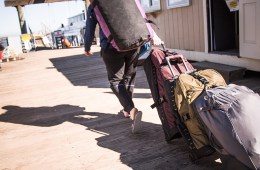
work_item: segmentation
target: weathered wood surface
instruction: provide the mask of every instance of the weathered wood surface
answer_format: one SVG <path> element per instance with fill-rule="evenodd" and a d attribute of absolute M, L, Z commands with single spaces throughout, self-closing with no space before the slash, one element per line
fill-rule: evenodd
<path fill-rule="evenodd" d="M 204 51 L 205 45 L 204 36 L 203 5 L 203 0 L 192 0 L 191 3 L 192 5 L 179 8 L 173 8 L 167 9 L 167 0 L 161 0 L 161 10 L 153 13 L 147 13 L 149 19 L 155 22 L 157 26 L 154 26 L 154 28 L 159 37 L 164 40 L 167 47 L 173 49 L 181 49 L 191 51 Z"/>
<path fill-rule="evenodd" d="M 117 113 L 121 108 L 117 100 L 109 88 L 104 64 L 98 53 L 91 57 L 82 56 L 83 48 L 68 49 L 32 52 L 27 54 L 24 60 L 2 63 L 3 69 L 0 74 L 0 169 L 47 170 L 64 170 L 120 169 L 163 169 L 180 170 L 224 169 L 222 164 L 214 161 L 219 158 L 217 154 L 202 159 L 195 163 L 191 162 L 188 156 L 188 148 L 181 138 L 169 144 L 166 143 L 159 118 L 156 111 L 151 109 L 152 100 L 144 72 L 141 67 L 138 68 L 136 88 L 134 98 L 137 107 L 143 111 L 143 127 L 139 134 L 131 134 L 131 120 L 125 118 Z M 98 51 L 97 46 L 93 51 Z"/>

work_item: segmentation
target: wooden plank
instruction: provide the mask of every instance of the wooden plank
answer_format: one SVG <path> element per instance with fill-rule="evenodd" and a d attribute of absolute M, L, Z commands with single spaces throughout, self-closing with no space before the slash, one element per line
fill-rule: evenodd
<path fill-rule="evenodd" d="M 169 10 L 165 10 L 165 35 L 166 45 L 169 46 L 170 44 L 170 28 L 169 30 L 170 26 L 169 15 Z"/>
<path fill-rule="evenodd" d="M 25 6 L 23 5 L 28 5 L 32 4 L 37 3 L 37 0 L 5 0 L 4 3 L 5 3 L 5 7 L 14 7 L 18 5 Z M 41 4 L 42 3 L 49 3 L 58 2 L 67 1 L 65 0 L 42 0 Z"/>
<path fill-rule="evenodd" d="M 184 48 L 182 49 L 186 50 L 190 50 L 189 45 L 189 31 L 188 16 L 188 8 L 186 7 L 182 7 L 184 8 L 181 8 L 182 17 L 183 23 L 182 21 L 183 25 L 183 46 Z"/>
<path fill-rule="evenodd" d="M 199 0 L 199 28 L 200 42 L 199 41 L 200 47 L 200 51 L 204 52 L 205 50 L 205 42 L 204 35 L 205 37 L 204 32 L 204 20 L 203 5 L 203 0 Z"/>
<path fill-rule="evenodd" d="M 193 14 L 193 10 L 192 6 L 189 6 L 188 9 L 188 26 L 189 42 L 189 50 L 194 51 L 195 49 L 194 33 L 194 25 Z"/>
<path fill-rule="evenodd" d="M 169 38 L 170 36 L 169 48 L 174 48 L 175 44 L 174 39 L 174 27 L 173 24 L 174 26 L 173 17 L 173 11 L 172 13 L 173 10 L 172 9 L 168 9 L 169 11 Z"/>
<path fill-rule="evenodd" d="M 180 49 L 179 33 L 178 20 L 178 16 L 177 9 L 173 9 L 172 12 L 173 17 L 173 21 L 174 25 L 173 23 L 174 31 L 173 29 L 174 33 L 174 48 L 179 49 Z"/>
<path fill-rule="evenodd" d="M 181 8 L 177 8 L 177 14 L 178 20 L 177 24 L 178 22 L 178 27 L 179 41 L 179 47 L 180 49 L 184 49 L 184 39 L 183 24 L 182 10 Z"/>
<path fill-rule="evenodd" d="M 162 5 L 163 14 L 162 12 L 160 16 L 163 17 L 161 19 L 163 22 L 163 31 L 162 29 L 163 33 L 163 42 L 164 40 L 167 46 L 168 41 L 167 43 L 167 32 L 166 34 L 168 20 L 166 19 L 167 13 L 166 5 L 165 4 L 167 2 L 163 1 L 164 4 Z"/>
<path fill-rule="evenodd" d="M 198 0 L 194 0 L 192 1 L 193 5 L 192 3 L 193 12 L 194 28 L 194 35 L 195 47 L 195 51 L 200 51 L 200 33 L 199 18 L 199 2 Z"/>

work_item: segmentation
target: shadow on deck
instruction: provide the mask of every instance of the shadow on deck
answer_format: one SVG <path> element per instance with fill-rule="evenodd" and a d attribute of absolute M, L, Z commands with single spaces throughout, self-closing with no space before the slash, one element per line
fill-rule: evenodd
<path fill-rule="evenodd" d="M 162 130 L 160 125 L 145 122 L 143 125 L 143 129 L 142 133 L 135 135 L 130 133 L 126 133 L 125 129 L 129 128 L 130 122 L 121 117 L 108 115 L 105 113 L 94 113 L 82 112 L 82 115 L 94 115 L 98 117 L 94 119 L 76 118 L 71 117 L 68 121 L 85 126 L 91 131 L 104 134 L 109 134 L 97 139 L 99 146 L 113 150 L 122 154 L 120 158 L 123 163 L 135 169 L 146 169 L 151 166 L 155 169 L 174 169 L 178 167 L 177 169 L 227 169 L 240 167 L 240 169 L 247 169 L 243 165 L 229 157 L 222 157 L 216 153 L 209 157 L 200 159 L 196 164 L 192 164 L 188 158 L 188 149 L 186 144 L 181 138 L 175 141 L 171 144 L 166 144 Z M 95 53 L 94 56 L 88 57 L 80 55 L 51 59 L 51 61 L 57 70 L 61 72 L 74 86 L 86 86 L 90 88 L 109 88 L 109 84 L 106 75 L 106 69 L 101 57 L 100 58 L 99 53 Z M 246 76 L 241 80 L 232 83 L 246 86 L 259 93 L 258 73 L 247 71 Z M 138 68 L 135 88 L 140 88 L 147 89 L 149 88 L 143 68 L 140 65 Z M 135 93 L 134 98 L 152 98 L 151 94 L 141 94 Z M 220 156 L 223 164 L 215 162 Z M 157 147 L 154 147 L 154 143 L 158 143 Z"/>
<path fill-rule="evenodd" d="M 69 56 L 65 57 L 57 58 L 50 59 L 50 60 L 53 64 L 55 68 L 65 76 L 73 85 L 78 86 L 86 86 L 90 88 L 109 88 L 109 83 L 107 79 L 106 69 L 104 63 L 102 59 L 99 55 L 99 53 L 94 53 L 94 55 L 89 57 L 82 55 Z M 138 67 L 138 73 L 136 76 L 136 83 L 135 88 L 149 88 L 146 78 L 145 74 L 142 67 Z"/>
<path fill-rule="evenodd" d="M 167 169 L 174 170 L 178 169 L 183 170 L 205 170 L 224 169 L 225 164 L 220 164 L 215 161 L 220 155 L 214 154 L 208 157 L 203 158 L 195 163 L 191 162 L 188 155 L 189 151 L 187 146 L 183 139 L 177 139 L 168 145 L 165 140 L 161 125 L 148 122 L 143 122 L 143 126 L 142 131 L 138 134 L 132 134 L 129 128 L 132 125 L 130 119 L 125 119 L 122 115 L 118 115 L 106 113 L 94 112 L 87 112 L 86 108 L 68 104 L 63 104 L 50 107 L 21 107 L 17 105 L 6 105 L 1 108 L 6 111 L 0 115 L 0 122 L 5 122 L 40 127 L 50 127 L 59 125 L 65 122 L 69 122 L 86 127 L 86 130 L 94 132 L 104 136 L 96 138 L 98 146 L 112 150 L 120 154 L 120 161 L 133 169 Z M 75 86 L 86 86 L 90 88 L 109 88 L 109 84 L 107 80 L 106 70 L 101 57 L 99 57 L 99 53 L 95 53 L 95 55 L 90 57 L 82 55 L 73 55 L 50 59 L 54 67 L 48 67 L 45 69 L 56 69 L 60 72 Z M 135 88 L 145 89 L 149 88 L 144 71 L 142 67 L 138 67 L 136 84 Z M 133 97 L 140 98 L 152 98 L 151 94 L 135 93 Z M 251 88 L 255 88 L 255 84 L 249 80 L 248 82 Z M 229 167 L 228 169 L 236 169 L 233 167 Z M 39 81 L 44 79 L 40 77 Z M 243 84 L 242 80 L 239 84 Z"/>
<path fill-rule="evenodd" d="M 6 110 L 5 114 L 0 115 L 0 121 L 18 124 L 42 127 L 49 127 L 61 124 L 65 122 L 69 122 L 85 126 L 86 130 L 105 135 L 96 139 L 98 146 L 112 150 L 120 154 L 120 161 L 133 169 L 188 169 L 192 170 L 205 169 L 220 169 L 221 164 L 214 161 L 219 157 L 214 155 L 204 158 L 193 164 L 188 157 L 188 149 L 186 144 L 182 139 L 178 139 L 169 144 L 165 142 L 163 133 L 160 125 L 147 122 L 143 122 L 143 130 L 138 134 L 132 134 L 129 128 L 131 124 L 130 120 L 125 118 L 121 115 L 112 115 L 107 113 L 91 112 L 86 112 L 84 107 L 69 105 L 59 105 L 52 107 L 22 107 L 9 105 L 2 108 Z"/>

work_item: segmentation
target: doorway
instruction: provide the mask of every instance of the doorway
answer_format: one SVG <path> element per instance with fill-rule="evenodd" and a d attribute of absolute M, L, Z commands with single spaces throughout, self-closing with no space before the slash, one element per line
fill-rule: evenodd
<path fill-rule="evenodd" d="M 239 12 L 237 11 L 231 12 L 228 7 L 225 1 L 226 0 L 207 0 L 207 6 L 208 26 L 209 48 L 209 52 L 221 54 L 235 55 L 239 55 Z"/>

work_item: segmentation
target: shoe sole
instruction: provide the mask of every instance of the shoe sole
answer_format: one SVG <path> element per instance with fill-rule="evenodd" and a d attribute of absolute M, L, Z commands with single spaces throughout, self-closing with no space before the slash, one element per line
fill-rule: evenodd
<path fill-rule="evenodd" d="M 132 129 L 132 133 L 137 133 L 141 128 L 141 126 L 142 112 L 140 111 L 139 110 L 135 116 L 135 119 L 133 120 Z"/>
<path fill-rule="evenodd" d="M 117 113 L 120 114 L 126 118 L 130 118 L 130 116 L 127 112 L 126 114 L 124 110 L 121 110 Z"/>

